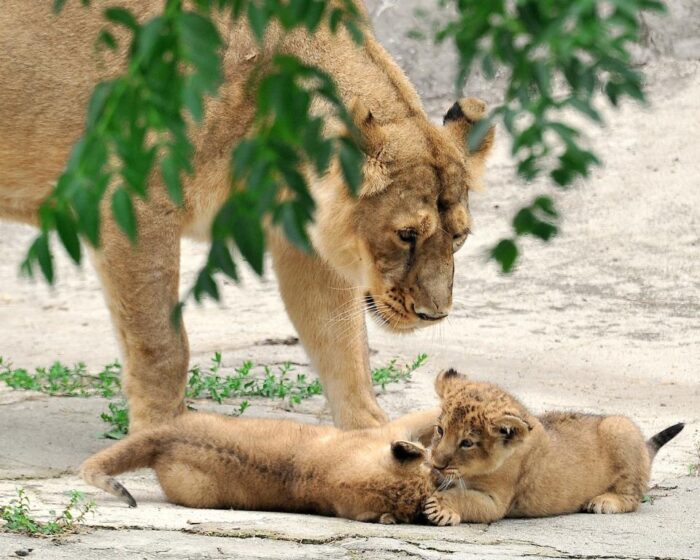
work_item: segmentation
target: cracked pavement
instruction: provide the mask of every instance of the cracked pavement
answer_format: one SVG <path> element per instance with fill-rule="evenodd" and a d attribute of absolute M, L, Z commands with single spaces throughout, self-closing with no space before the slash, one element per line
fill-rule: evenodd
<path fill-rule="evenodd" d="M 547 245 L 527 240 L 520 268 L 510 277 L 501 276 L 483 254 L 505 233 L 514 210 L 547 187 L 541 182 L 524 188 L 515 176 L 504 135 L 488 168 L 485 190 L 471 198 L 476 232 L 459 254 L 455 282 L 455 309 L 446 323 L 410 336 L 392 336 L 371 325 L 372 364 L 379 365 L 396 356 L 403 363 L 426 351 L 430 360 L 409 383 L 389 386 L 379 401 L 392 416 L 434 404 L 432 381 L 437 370 L 452 365 L 478 379 L 500 383 L 537 413 L 556 408 L 632 416 L 648 435 L 680 420 L 687 428 L 659 453 L 654 466 L 650 498 L 636 513 L 614 516 L 584 514 L 448 528 L 421 526 L 380 526 L 319 517 L 259 512 L 190 510 L 165 503 L 153 476 L 145 471 L 122 477 L 141 505 L 133 510 L 79 481 L 73 473 L 83 459 L 110 442 L 99 438 L 104 399 L 61 398 L 0 388 L 0 503 L 6 503 L 19 487 L 25 487 L 40 515 L 66 504 L 69 489 L 85 490 L 98 504 L 79 533 L 59 539 L 35 539 L 0 532 L 0 559 L 24 553 L 35 559 L 203 559 L 207 558 L 324 559 L 446 558 L 511 560 L 516 558 L 673 560 L 700 559 L 700 478 L 687 475 L 700 460 L 696 447 L 700 440 L 700 145 L 696 140 L 700 108 L 700 5 L 692 0 L 672 0 L 670 19 L 649 21 L 655 47 L 639 54 L 648 78 L 649 107 L 626 104 L 618 113 L 608 113 L 603 131 L 584 126 L 588 137 L 605 162 L 585 183 L 555 196 L 564 219 L 560 236 Z M 94 271 L 88 265 L 79 271 L 59 254 L 55 289 L 18 278 L 19 263 L 32 238 L 31 228 L 0 222 L 0 355 L 25 368 L 83 361 L 94 371 L 119 355 Z M 247 360 L 270 364 L 293 361 L 300 372 L 311 370 L 284 311 L 271 273 L 262 282 L 247 272 L 242 286 L 224 285 L 222 305 L 190 306 L 185 313 L 194 363 L 206 364 L 214 351 L 222 351 L 228 368 Z M 450 68 L 455 58 L 443 49 L 427 56 L 420 44 L 402 37 L 413 24 L 412 8 L 427 0 L 373 1 L 379 36 L 414 80 L 435 120 L 453 103 Z M 277 403 L 255 401 L 245 414 L 293 418 L 309 422 L 330 422 L 322 397 L 315 397 L 288 411 Z M 207 250 L 202 244 L 183 242 L 183 288 L 188 287 Z M 496 102 L 493 91 L 479 79 L 470 82 L 470 91 Z M 201 409 L 231 411 L 236 403 L 219 404 L 199 403 Z"/>

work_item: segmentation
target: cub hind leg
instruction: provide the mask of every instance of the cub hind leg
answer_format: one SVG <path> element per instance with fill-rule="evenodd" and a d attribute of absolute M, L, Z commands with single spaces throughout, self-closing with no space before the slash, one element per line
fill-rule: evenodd
<path fill-rule="evenodd" d="M 639 429 L 632 421 L 625 417 L 613 416 L 602 420 L 598 428 L 602 455 L 609 457 L 611 472 L 611 484 L 607 491 L 593 498 L 585 505 L 584 509 L 589 512 L 602 514 L 631 512 L 637 510 L 648 485 L 650 470 L 650 459 L 643 435 Z"/>

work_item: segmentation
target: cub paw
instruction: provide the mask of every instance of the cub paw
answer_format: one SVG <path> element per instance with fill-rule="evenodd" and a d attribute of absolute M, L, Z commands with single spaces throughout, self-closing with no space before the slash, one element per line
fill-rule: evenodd
<path fill-rule="evenodd" d="M 443 526 L 454 526 L 459 524 L 461 520 L 459 514 L 450 508 L 444 505 L 438 497 L 434 496 L 427 499 L 423 507 L 423 513 L 428 521 L 434 525 Z"/>
<path fill-rule="evenodd" d="M 588 512 L 599 514 L 610 514 L 621 513 L 624 511 L 618 497 L 612 494 L 602 494 L 590 500 L 584 509 Z"/>
<path fill-rule="evenodd" d="M 396 518 L 391 514 L 389 513 L 383 513 L 379 518 L 379 523 L 382 524 L 396 524 L 397 522 Z"/>

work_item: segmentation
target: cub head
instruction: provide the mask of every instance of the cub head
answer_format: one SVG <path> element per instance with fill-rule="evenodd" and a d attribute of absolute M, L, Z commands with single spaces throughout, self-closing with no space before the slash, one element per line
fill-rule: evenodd
<path fill-rule="evenodd" d="M 315 224 L 310 232 L 315 250 L 349 283 L 363 292 L 366 307 L 381 324 L 394 331 L 408 331 L 431 324 L 447 316 L 451 309 L 455 251 L 460 249 L 470 234 L 469 191 L 479 187 L 484 170 L 484 163 L 493 143 L 494 129 L 490 129 L 477 149 L 469 151 L 467 140 L 474 124 L 485 116 L 486 105 L 478 99 L 468 98 L 457 103 L 445 114 L 443 126 L 433 125 L 423 113 L 399 118 L 378 117 L 360 101 L 355 101 L 352 111 L 366 159 L 363 170 L 363 182 L 359 195 L 352 198 L 343 184 L 337 163 L 327 176 L 314 183 L 313 192 L 317 205 Z"/>
<path fill-rule="evenodd" d="M 518 447 L 528 440 L 532 427 L 532 420 L 526 409 L 512 396 L 492 384 L 472 382 L 451 368 L 440 373 L 436 380 L 436 390 L 441 400 L 441 409 L 431 446 L 431 459 L 433 466 L 449 480 L 456 480 L 462 477 L 471 477 L 490 473 L 499 469 Z"/>

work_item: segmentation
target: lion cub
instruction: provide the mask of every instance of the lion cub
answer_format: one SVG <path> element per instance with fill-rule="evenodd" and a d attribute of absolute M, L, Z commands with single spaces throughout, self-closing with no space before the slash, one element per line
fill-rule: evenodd
<path fill-rule="evenodd" d="M 378 521 L 383 523 L 410 522 L 420 518 L 423 502 L 435 491 L 437 474 L 428 465 L 424 447 L 404 440 L 413 437 L 412 426 L 432 425 L 435 416 L 433 410 L 430 419 L 422 420 L 426 413 L 409 415 L 381 428 L 345 432 L 329 426 L 307 425 L 284 420 L 235 418 L 205 413 L 186 413 L 167 425 L 139 432 L 88 458 L 81 467 L 81 476 L 87 482 L 116 496 L 134 508 L 137 504 L 129 491 L 111 476 L 145 467 L 153 468 L 169 501 L 189 507 L 306 512 L 364 521 Z"/>
<path fill-rule="evenodd" d="M 436 390 L 442 401 L 431 448 L 432 464 L 450 482 L 442 486 L 425 504 L 424 514 L 432 524 L 453 525 L 463 522 L 492 522 L 505 517 L 537 517 L 585 511 L 596 513 L 622 513 L 636 510 L 647 488 L 652 460 L 659 448 L 676 436 L 683 428 L 683 424 L 676 424 L 645 441 L 638 427 L 628 418 L 619 416 L 600 416 L 571 412 L 551 412 L 539 417 L 533 416 L 513 397 L 493 384 L 472 382 L 452 369 L 439 374 L 436 380 Z"/>

